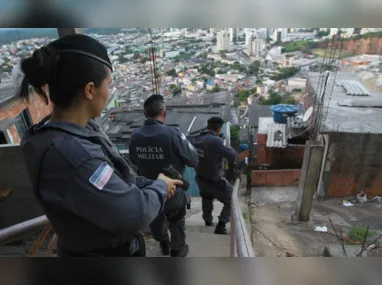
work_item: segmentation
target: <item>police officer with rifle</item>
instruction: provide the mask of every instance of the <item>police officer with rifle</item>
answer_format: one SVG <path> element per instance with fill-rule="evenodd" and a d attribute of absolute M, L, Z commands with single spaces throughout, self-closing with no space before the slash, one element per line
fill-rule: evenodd
<path fill-rule="evenodd" d="M 202 199 L 203 218 L 206 226 L 214 226 L 212 213 L 213 209 L 213 200 L 216 199 L 224 205 L 219 217 L 219 221 L 215 228 L 215 234 L 227 234 L 226 225 L 230 220 L 231 212 L 231 197 L 233 189 L 232 185 L 224 178 L 224 170 L 223 159 L 227 159 L 230 164 L 236 162 L 237 153 L 232 147 L 228 145 L 227 141 L 220 137 L 222 128 L 224 121 L 219 117 L 213 117 L 208 120 L 207 130 L 203 131 L 196 137 L 195 146 L 198 152 L 199 158 L 199 163 L 196 169 L 196 179 Z"/>
<path fill-rule="evenodd" d="M 146 178 L 151 179 L 160 173 L 164 172 L 174 177 L 171 173 L 175 173 L 175 177 L 183 181 L 184 188 L 178 187 L 173 197 L 166 202 L 164 210 L 150 226 L 154 239 L 160 243 L 163 255 L 170 255 L 173 257 L 185 257 L 188 253 L 188 246 L 186 242 L 185 223 L 186 207 L 191 202 L 186 191 L 188 187 L 186 182 L 182 177 L 184 174 L 186 166 L 195 168 L 198 163 L 198 156 L 196 150 L 189 142 L 184 134 L 177 128 L 164 125 L 166 117 L 166 108 L 164 100 L 161 95 L 156 94 L 149 97 L 144 104 L 144 111 L 147 119 L 142 127 L 135 129 L 132 134 L 129 145 L 129 155 L 130 159 L 138 168 L 138 173 Z M 171 243 L 168 233 L 167 221 L 171 235 Z"/>

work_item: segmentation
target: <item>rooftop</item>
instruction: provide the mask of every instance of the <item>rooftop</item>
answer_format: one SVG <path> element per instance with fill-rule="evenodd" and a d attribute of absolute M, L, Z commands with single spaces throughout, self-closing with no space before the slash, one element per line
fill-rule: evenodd
<path fill-rule="evenodd" d="M 199 132 L 207 126 L 207 120 L 213 116 L 221 116 L 226 121 L 231 121 L 231 117 L 230 106 L 222 105 L 223 104 L 214 106 L 202 105 L 168 105 L 167 111 L 167 115 L 165 123 L 167 125 L 178 126 L 182 132 L 188 135 Z M 115 118 L 110 123 L 106 132 L 111 139 L 122 139 L 127 140 L 129 139 L 134 128 L 140 127 L 146 119 L 143 112 L 143 109 L 139 108 L 131 110 L 121 110 L 121 108 L 112 108 L 109 114 L 115 114 Z"/>
<path fill-rule="evenodd" d="M 336 78 L 332 75 L 327 84 L 327 88 L 328 92 L 325 97 L 323 104 L 325 112 L 323 118 L 324 122 L 321 127 L 321 132 L 324 133 L 340 132 L 359 133 L 374 133 L 378 134 L 382 133 L 382 110 L 380 109 L 382 106 L 382 92 L 376 91 L 366 87 L 371 95 L 369 96 L 357 96 L 356 99 L 352 99 L 353 97 L 346 94 L 346 90 L 341 86 L 334 83 L 334 81 L 341 80 L 358 80 L 356 73 L 344 72 L 337 72 Z M 319 77 L 319 73 L 313 73 L 309 72 L 308 77 L 314 92 L 317 93 Z M 329 95 L 333 87 L 333 92 L 331 96 Z M 362 105 L 367 107 L 356 107 Z"/>
<path fill-rule="evenodd" d="M 267 117 L 272 116 L 272 113 L 271 106 L 267 105 L 261 105 L 254 102 L 252 104 L 248 106 L 249 122 L 249 126 L 252 127 L 259 127 L 260 125 L 259 118 L 262 117 Z"/>
<path fill-rule="evenodd" d="M 260 117 L 259 120 L 258 134 L 268 134 L 268 130 L 270 125 L 274 124 L 274 122 L 273 117 Z"/>

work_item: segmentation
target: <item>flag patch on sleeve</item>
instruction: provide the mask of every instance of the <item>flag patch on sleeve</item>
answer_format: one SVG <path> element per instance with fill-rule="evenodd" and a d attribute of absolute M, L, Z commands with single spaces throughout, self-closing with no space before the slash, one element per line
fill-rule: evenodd
<path fill-rule="evenodd" d="M 97 169 L 90 178 L 89 181 L 90 183 L 94 185 L 97 189 L 102 190 L 107 183 L 110 179 L 112 174 L 113 174 L 114 170 L 113 168 L 109 166 L 106 162 L 103 162 Z"/>

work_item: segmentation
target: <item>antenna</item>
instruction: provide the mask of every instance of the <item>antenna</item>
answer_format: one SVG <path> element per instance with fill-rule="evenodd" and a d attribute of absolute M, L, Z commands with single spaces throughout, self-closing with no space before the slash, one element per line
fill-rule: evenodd
<path fill-rule="evenodd" d="M 313 111 L 313 107 L 312 106 L 308 108 L 304 114 L 302 120 L 303 118 L 303 122 L 307 122 L 310 118 L 312 115 Z"/>

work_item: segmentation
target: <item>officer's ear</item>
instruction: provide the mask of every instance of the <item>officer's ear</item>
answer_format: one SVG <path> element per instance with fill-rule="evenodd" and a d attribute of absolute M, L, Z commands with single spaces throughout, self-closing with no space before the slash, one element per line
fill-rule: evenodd
<path fill-rule="evenodd" d="M 93 82 L 88 82 L 90 83 L 87 83 L 84 89 L 84 94 L 87 99 L 92 100 L 94 99 L 95 93 L 95 86 Z"/>
<path fill-rule="evenodd" d="M 165 110 L 162 115 L 163 119 L 165 119 L 167 115 L 167 111 Z"/>

